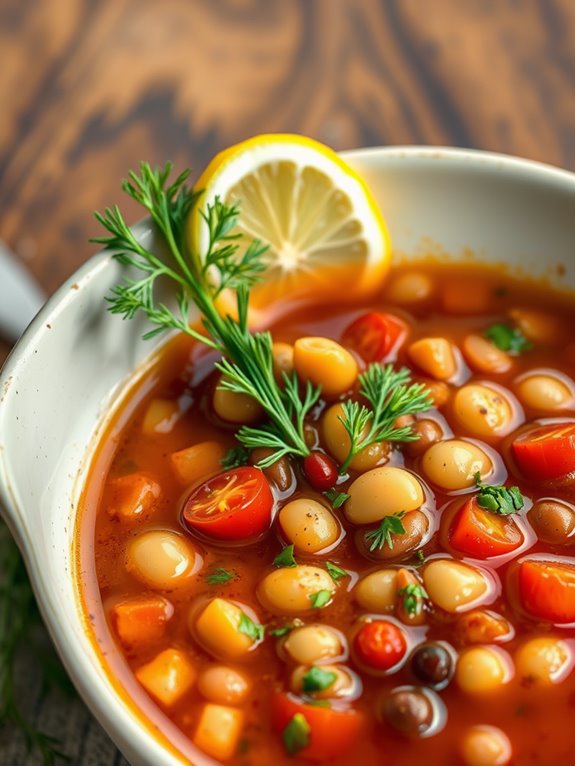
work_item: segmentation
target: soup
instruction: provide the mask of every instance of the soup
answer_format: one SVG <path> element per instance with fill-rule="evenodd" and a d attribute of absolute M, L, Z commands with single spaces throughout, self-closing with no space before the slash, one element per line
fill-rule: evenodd
<path fill-rule="evenodd" d="M 102 439 L 85 488 L 80 552 L 87 608 L 101 600 L 106 625 L 94 621 L 98 640 L 106 653 L 120 652 L 126 662 L 119 678 L 160 729 L 167 717 L 178 729 L 194 764 L 220 762 L 249 766 L 303 762 L 406 766 L 423 761 L 436 764 L 541 766 L 569 761 L 575 742 L 569 723 L 575 701 L 575 564 L 571 555 L 575 541 L 575 382 L 575 313 L 572 302 L 540 284 L 514 279 L 495 268 L 424 262 L 393 268 L 380 299 L 367 305 L 311 307 L 292 313 L 272 326 L 275 379 L 285 386 L 282 370 L 322 385 L 322 395 L 309 411 L 303 431 L 311 454 L 302 461 L 286 456 L 271 462 L 268 451 L 242 449 L 234 436 L 240 424 L 260 424 L 263 414 L 250 399 L 221 389 L 216 352 L 182 335 L 169 342 L 120 407 Z M 370 390 L 365 370 L 374 365 L 384 370 L 401 413 L 400 389 L 420 405 L 393 424 L 394 441 L 380 439 L 350 456 L 349 414 L 341 401 L 365 402 Z"/>

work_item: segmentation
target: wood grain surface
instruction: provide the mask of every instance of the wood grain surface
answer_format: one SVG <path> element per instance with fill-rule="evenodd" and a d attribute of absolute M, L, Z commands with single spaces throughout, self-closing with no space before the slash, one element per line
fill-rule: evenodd
<path fill-rule="evenodd" d="M 171 158 L 178 166 L 191 166 L 198 171 L 216 151 L 257 132 L 282 131 L 304 132 L 339 149 L 370 145 L 429 144 L 474 147 L 515 154 L 575 170 L 575 4 L 574 0 L 191 0 L 0 0 L 0 235 L 50 293 L 96 249 L 87 240 L 98 231 L 91 212 L 120 200 L 119 180 L 143 158 L 157 164 Z M 101 739 L 98 751 L 72 758 L 74 763 L 112 764 L 114 757 Z M 0 751 L 1 763 L 16 763 L 12 755 L 5 748 Z M 122 202 L 134 218 L 140 214 Z"/>

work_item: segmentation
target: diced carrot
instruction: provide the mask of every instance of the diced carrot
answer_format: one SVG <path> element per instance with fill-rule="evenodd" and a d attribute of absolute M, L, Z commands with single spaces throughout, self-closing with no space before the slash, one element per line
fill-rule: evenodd
<path fill-rule="evenodd" d="M 154 643 L 164 636 L 167 623 L 174 611 L 171 603 L 164 598 L 156 595 L 129 598 L 116 604 L 111 609 L 111 619 L 119 639 L 126 648 L 132 648 Z"/>
<path fill-rule="evenodd" d="M 254 643 L 253 639 L 239 630 L 240 622 L 242 618 L 242 611 L 237 605 L 223 598 L 213 598 L 201 613 L 195 624 L 195 632 L 199 640 L 206 649 L 215 656 L 221 659 L 237 659 L 243 656 L 250 650 Z"/>
<path fill-rule="evenodd" d="M 160 653 L 150 662 L 139 668 L 135 674 L 140 683 L 155 700 L 167 708 L 173 707 L 192 687 L 196 678 L 196 671 L 189 657 L 183 652 L 174 648 L 168 648 Z"/>
<path fill-rule="evenodd" d="M 407 350 L 410 360 L 428 375 L 437 380 L 446 380 L 452 377 L 456 371 L 456 361 L 451 343 L 446 339 L 442 337 L 426 337 L 411 343 Z"/>
<path fill-rule="evenodd" d="M 206 479 L 222 470 L 221 461 L 226 451 L 220 443 L 213 441 L 206 441 L 186 448 L 171 454 L 170 459 L 175 473 L 178 479 L 182 484 L 189 485 L 201 480 Z"/>
<path fill-rule="evenodd" d="M 232 757 L 236 750 L 243 723 L 243 713 L 239 709 L 210 703 L 206 703 L 203 707 L 200 718 L 193 740 L 195 745 L 208 755 L 220 761 L 225 761 Z"/>
<path fill-rule="evenodd" d="M 134 473 L 119 477 L 110 482 L 110 492 L 107 503 L 108 514 L 126 520 L 136 520 L 148 515 L 154 510 L 161 493 L 161 486 L 145 473 Z"/>
<path fill-rule="evenodd" d="M 177 401 L 168 399 L 154 398 L 150 403 L 146 411 L 142 424 L 142 433 L 146 435 L 154 435 L 158 433 L 169 433 L 173 428 L 175 424 L 182 414 L 180 407 Z"/>
<path fill-rule="evenodd" d="M 476 278 L 460 278 L 445 282 L 442 288 L 442 302 L 444 310 L 448 313 L 459 315 L 466 315 L 479 314 L 484 312 L 488 309 L 491 300 L 488 283 Z"/>

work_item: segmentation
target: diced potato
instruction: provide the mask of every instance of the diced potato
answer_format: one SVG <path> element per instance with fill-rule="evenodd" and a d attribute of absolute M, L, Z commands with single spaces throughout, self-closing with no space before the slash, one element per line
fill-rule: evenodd
<path fill-rule="evenodd" d="M 107 509 L 110 516 L 119 518 L 126 521 L 132 521 L 146 517 L 152 513 L 161 494 L 161 488 L 159 484 L 144 473 L 133 473 L 114 479 L 110 484 L 110 491 Z"/>
<path fill-rule="evenodd" d="M 445 381 L 452 377 L 458 368 L 452 345 L 448 340 L 442 337 L 425 337 L 414 342 L 408 347 L 407 352 L 410 359 L 416 365 L 425 373 L 436 380 Z"/>
<path fill-rule="evenodd" d="M 223 598 L 214 598 L 203 610 L 196 620 L 194 610 L 192 610 L 191 625 L 192 632 L 205 649 L 218 658 L 232 660 L 241 658 L 251 649 L 254 643 L 252 638 L 239 630 L 240 622 L 242 618 L 242 611 L 239 606 Z"/>
<path fill-rule="evenodd" d="M 168 648 L 160 653 L 150 662 L 139 668 L 135 674 L 138 681 L 154 699 L 166 708 L 173 707 L 193 686 L 196 676 L 196 671 L 189 657 L 183 651 L 173 648 Z"/>
<path fill-rule="evenodd" d="M 154 643 L 164 636 L 167 623 L 173 614 L 173 605 L 163 597 L 153 595 L 128 599 L 115 604 L 111 610 L 111 619 L 117 634 L 122 644 L 127 648 L 132 648 Z"/>
<path fill-rule="evenodd" d="M 148 406 L 143 420 L 141 429 L 143 434 L 148 435 L 154 435 L 160 433 L 169 433 L 182 414 L 178 401 L 159 398 L 153 398 Z"/>
<path fill-rule="evenodd" d="M 221 761 L 229 760 L 234 754 L 236 750 L 243 723 L 243 713 L 236 708 L 208 703 L 203 706 L 200 718 L 193 740 L 195 745 L 205 753 L 215 759 Z"/>
<path fill-rule="evenodd" d="M 221 461 L 226 451 L 220 443 L 213 441 L 206 441 L 186 448 L 171 454 L 170 458 L 173 469 L 179 481 L 185 485 L 190 485 L 198 481 L 206 479 L 222 470 Z"/>

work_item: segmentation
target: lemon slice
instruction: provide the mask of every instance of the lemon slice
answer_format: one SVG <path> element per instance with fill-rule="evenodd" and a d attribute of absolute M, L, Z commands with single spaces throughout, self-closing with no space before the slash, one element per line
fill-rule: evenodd
<path fill-rule="evenodd" d="M 202 209 L 218 197 L 227 203 L 239 203 L 240 210 L 237 231 L 242 233 L 245 246 L 254 238 L 270 245 L 265 257 L 266 269 L 263 280 L 252 289 L 251 300 L 252 316 L 265 310 L 267 317 L 306 302 L 339 301 L 355 301 L 379 289 L 389 268 L 391 257 L 391 245 L 386 225 L 378 208 L 364 182 L 333 150 L 311 139 L 297 135 L 273 134 L 253 137 L 218 154 L 209 164 L 197 182 L 196 189 L 205 190 L 199 203 Z M 189 234 L 197 252 L 205 252 L 208 240 L 206 224 L 196 209 L 191 217 Z"/>

